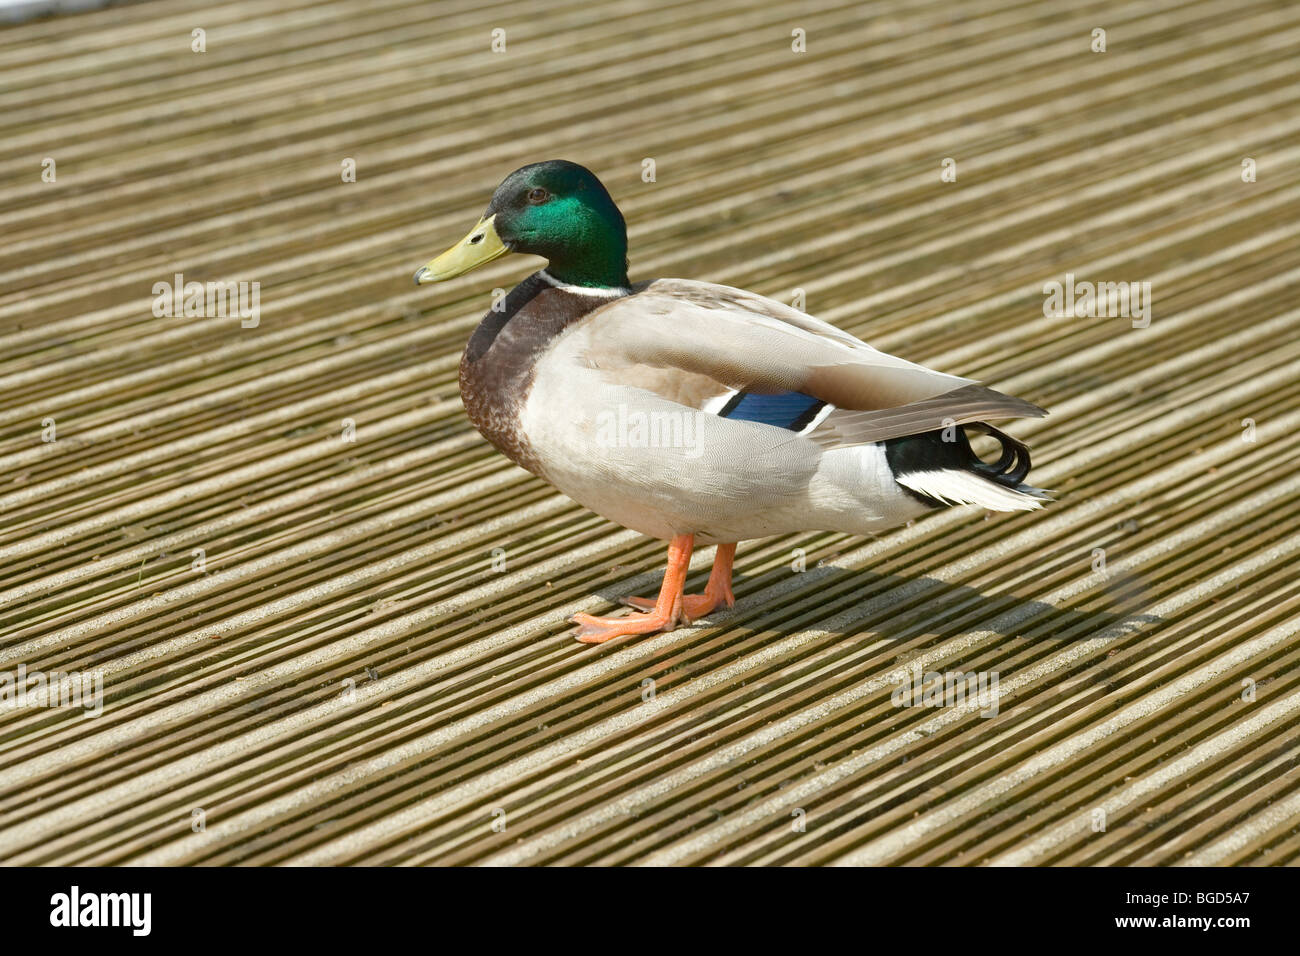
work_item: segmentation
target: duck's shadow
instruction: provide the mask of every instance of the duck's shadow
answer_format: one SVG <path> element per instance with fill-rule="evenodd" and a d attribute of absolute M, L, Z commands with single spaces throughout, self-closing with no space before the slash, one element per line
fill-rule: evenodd
<path fill-rule="evenodd" d="M 732 582 L 737 601 L 734 609 L 720 608 L 700 620 L 700 624 L 725 626 L 733 622 L 752 628 L 771 629 L 783 635 L 810 629 L 841 633 L 913 636 L 920 627 L 942 638 L 975 631 L 987 631 L 1007 637 L 1032 636 L 1034 640 L 1067 643 L 1102 636 L 1118 637 L 1164 623 L 1164 618 L 1142 611 L 1155 602 L 1139 576 L 1117 573 L 1098 580 L 1087 609 L 1076 609 L 1004 591 L 986 591 L 925 576 L 895 575 L 816 564 L 800 572 L 789 567 L 751 576 L 737 572 Z M 655 598 L 663 575 L 643 574 L 603 584 L 594 591 L 614 605 L 627 595 Z M 690 574 L 687 592 L 701 592 L 707 580 L 707 570 Z M 1096 600 L 1099 591 L 1106 597 Z"/>

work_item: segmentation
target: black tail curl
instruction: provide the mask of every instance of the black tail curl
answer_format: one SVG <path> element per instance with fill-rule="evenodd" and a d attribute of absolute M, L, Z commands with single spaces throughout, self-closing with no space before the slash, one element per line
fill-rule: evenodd
<path fill-rule="evenodd" d="M 963 427 L 976 429 L 998 441 L 1001 447 L 1001 454 L 996 462 L 989 463 L 980 458 L 970 449 L 971 460 L 970 467 L 981 475 L 1007 487 L 1015 488 L 1025 480 L 1031 468 L 1029 449 L 1026 445 L 996 428 L 983 422 L 976 422 Z"/>
<path fill-rule="evenodd" d="M 1018 489 L 1031 469 L 1029 450 L 1026 445 L 983 421 L 945 429 L 887 440 L 884 443 L 888 465 L 896 478 L 915 473 L 946 469 L 970 471 L 1007 488 Z M 993 437 L 1000 445 L 1000 455 L 996 461 L 986 462 L 971 447 L 966 428 Z M 942 507 L 945 503 L 903 486 L 907 494 L 933 507 Z"/>

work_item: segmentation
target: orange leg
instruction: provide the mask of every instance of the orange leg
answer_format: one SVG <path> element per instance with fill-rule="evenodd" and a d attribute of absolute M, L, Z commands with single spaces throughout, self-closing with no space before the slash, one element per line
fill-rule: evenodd
<path fill-rule="evenodd" d="M 669 545 L 667 569 L 658 599 L 650 613 L 617 618 L 603 618 L 579 613 L 570 619 L 580 626 L 575 635 L 576 639 L 585 643 L 602 643 L 618 636 L 672 631 L 683 616 L 683 590 L 693 548 L 693 535 L 684 534 L 674 536 Z"/>
<path fill-rule="evenodd" d="M 718 545 L 712 570 L 704 593 L 700 595 L 683 595 L 683 616 L 688 623 L 707 615 L 724 602 L 728 608 L 734 607 L 735 599 L 731 587 L 732 570 L 736 547 L 735 543 Z M 653 610 L 656 602 L 640 597 L 623 597 L 621 602 L 642 610 Z"/>

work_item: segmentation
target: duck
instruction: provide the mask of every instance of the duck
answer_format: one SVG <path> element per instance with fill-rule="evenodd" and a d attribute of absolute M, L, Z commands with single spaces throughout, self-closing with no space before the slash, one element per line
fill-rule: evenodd
<path fill-rule="evenodd" d="M 469 421 L 498 451 L 584 507 L 621 526 L 668 543 L 667 568 L 657 598 L 622 598 L 633 610 L 621 616 L 573 615 L 574 638 L 588 644 L 671 631 L 733 604 L 732 573 L 737 543 L 783 534 L 825 530 L 873 537 L 938 509 L 971 505 L 997 512 L 1032 511 L 1050 499 L 1046 492 L 1025 483 L 1031 465 L 1028 447 L 988 422 L 1045 416 L 1044 408 L 970 380 L 895 357 L 800 309 L 755 293 L 705 281 L 669 278 L 629 281 L 626 221 L 606 187 L 590 169 L 568 160 L 551 160 L 522 166 L 499 183 L 478 223 L 461 240 L 414 273 L 417 285 L 453 280 L 507 253 L 541 256 L 547 263 L 494 303 L 468 340 L 459 368 L 459 388 Z M 716 545 L 713 566 L 702 593 L 684 593 L 692 552 Z M 1000 448 L 994 461 L 975 453 L 969 435 L 990 435 Z"/>

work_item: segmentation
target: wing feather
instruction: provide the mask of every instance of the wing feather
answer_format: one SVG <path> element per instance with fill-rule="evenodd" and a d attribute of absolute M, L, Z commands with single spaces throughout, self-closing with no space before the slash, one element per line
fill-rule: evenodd
<path fill-rule="evenodd" d="M 790 307 L 752 293 L 708 283 L 663 279 L 639 285 L 633 295 L 612 301 L 591 313 L 593 335 L 586 359 L 593 367 L 610 370 L 624 381 L 639 383 L 676 375 L 696 382 L 703 378 L 719 383 L 715 392 L 738 388 L 758 395 L 799 391 L 836 407 L 809 437 L 826 445 L 863 444 L 983 420 L 1041 416 L 1047 413 L 1037 406 L 960 377 L 942 373 L 874 349 L 844 331 Z"/>

